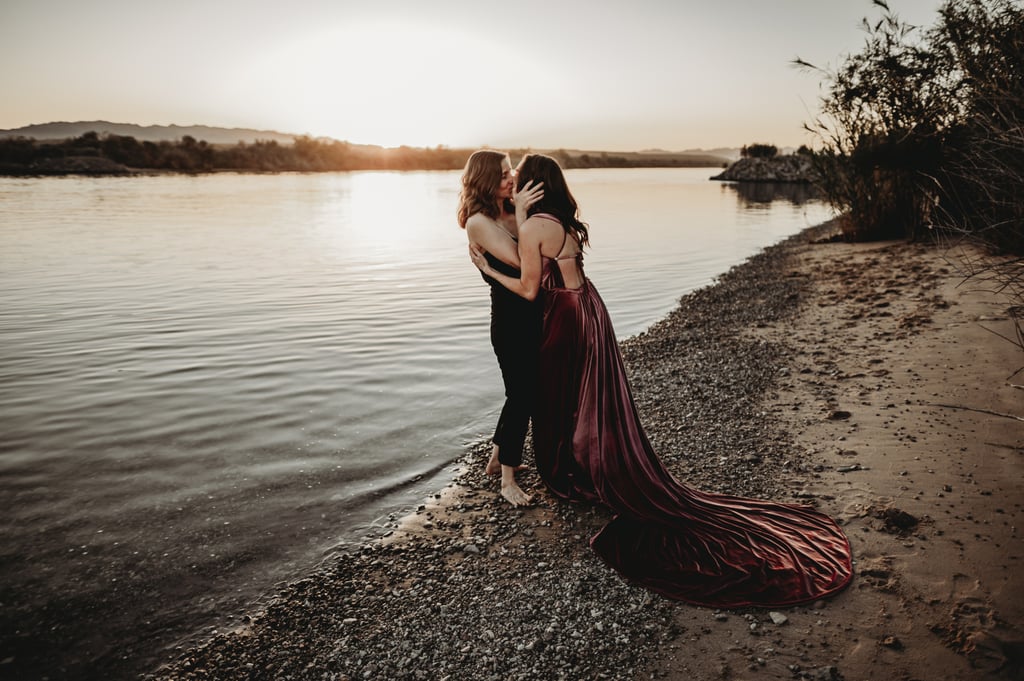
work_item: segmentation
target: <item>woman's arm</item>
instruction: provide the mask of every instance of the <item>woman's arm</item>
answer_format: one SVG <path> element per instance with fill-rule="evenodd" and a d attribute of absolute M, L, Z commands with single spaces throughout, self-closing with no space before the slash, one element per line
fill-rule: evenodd
<path fill-rule="evenodd" d="M 467 236 L 471 246 L 490 253 L 501 261 L 518 268 L 519 264 L 519 258 L 518 247 L 512 237 L 488 217 L 478 213 L 473 215 L 467 220 L 466 227 Z"/>
<path fill-rule="evenodd" d="M 542 266 L 541 253 L 541 243 L 545 227 L 544 220 L 531 218 L 520 226 L 519 255 L 521 276 L 518 278 L 510 277 L 494 270 L 483 256 L 483 251 L 470 244 L 470 254 L 474 264 L 486 274 L 514 293 L 528 300 L 534 300 L 539 293 Z"/>

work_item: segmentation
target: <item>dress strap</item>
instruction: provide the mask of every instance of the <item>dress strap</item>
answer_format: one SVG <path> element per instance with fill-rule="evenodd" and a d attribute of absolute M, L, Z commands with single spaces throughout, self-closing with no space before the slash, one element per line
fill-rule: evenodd
<path fill-rule="evenodd" d="M 568 237 L 569 232 L 565 230 L 560 219 L 549 213 L 535 213 L 532 217 L 539 217 L 551 220 L 557 222 L 563 226 L 563 241 L 555 257 L 551 258 L 553 260 L 564 260 L 577 258 L 581 255 L 580 251 L 573 255 L 563 256 L 561 255 Z"/>
<path fill-rule="evenodd" d="M 568 232 L 563 229 L 563 241 L 556 255 L 555 260 L 564 259 L 561 255 L 568 237 Z"/>

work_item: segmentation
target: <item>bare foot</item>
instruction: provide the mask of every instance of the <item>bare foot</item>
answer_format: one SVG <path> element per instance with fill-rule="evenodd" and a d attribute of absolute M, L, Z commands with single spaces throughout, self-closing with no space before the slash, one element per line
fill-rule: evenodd
<path fill-rule="evenodd" d="M 501 496 L 507 500 L 511 505 L 515 507 L 528 505 L 531 501 L 531 496 L 526 493 L 514 481 L 508 484 L 502 484 L 501 489 Z"/>
<path fill-rule="evenodd" d="M 485 474 L 494 476 L 501 474 L 501 465 L 498 460 L 498 445 L 493 445 L 491 456 L 485 468 Z"/>

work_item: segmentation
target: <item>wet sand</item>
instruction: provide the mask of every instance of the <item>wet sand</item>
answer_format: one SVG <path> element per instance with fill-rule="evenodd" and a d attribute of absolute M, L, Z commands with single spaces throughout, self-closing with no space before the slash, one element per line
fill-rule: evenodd
<path fill-rule="evenodd" d="M 671 602 L 624 582 L 589 551 L 587 540 L 608 518 L 603 510 L 554 501 L 531 471 L 520 477 L 537 502 L 528 509 L 513 509 L 497 498 L 497 481 L 482 474 L 487 445 L 467 453 L 457 483 L 429 498 L 411 517 L 397 518 L 381 540 L 350 547 L 302 581 L 286 586 L 264 611 L 225 617 L 213 635 L 182 645 L 152 677 L 171 679 L 846 679 L 1021 679 L 1024 650 L 1020 523 L 1024 429 L 1024 373 L 1009 378 L 1024 362 L 1024 352 L 992 332 L 1015 337 L 1004 297 L 963 284 L 955 250 L 900 242 L 855 245 L 828 241 L 831 228 L 823 225 L 772 248 L 723 276 L 717 284 L 688 295 L 669 317 L 622 345 L 636 399 L 650 439 L 674 475 L 701 489 L 813 504 L 840 519 L 853 544 L 856 576 L 848 590 L 827 601 L 770 612 L 756 609 L 721 611 Z"/>

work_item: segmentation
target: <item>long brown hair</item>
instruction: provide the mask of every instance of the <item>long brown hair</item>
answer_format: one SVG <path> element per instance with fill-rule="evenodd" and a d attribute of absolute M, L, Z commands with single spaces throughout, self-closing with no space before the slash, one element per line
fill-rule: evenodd
<path fill-rule="evenodd" d="M 496 194 L 501 183 L 502 173 L 502 161 L 509 161 L 507 153 L 491 150 L 478 150 L 470 156 L 465 166 L 461 180 L 462 186 L 457 213 L 458 225 L 464 229 L 468 218 L 474 214 L 481 213 L 496 220 L 500 217 L 500 209 L 496 200 Z M 512 213 L 511 202 L 501 207 Z"/>
<path fill-rule="evenodd" d="M 589 245 L 589 234 L 587 224 L 581 221 L 578 216 L 579 211 L 577 202 L 570 191 L 561 168 L 555 159 L 541 154 L 527 154 L 521 161 L 517 170 L 517 192 L 529 181 L 543 182 L 544 197 L 530 208 L 527 214 L 546 213 L 556 216 L 566 231 L 573 235 L 581 247 Z"/>

